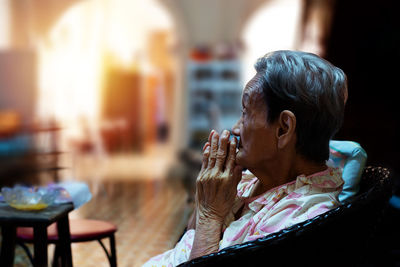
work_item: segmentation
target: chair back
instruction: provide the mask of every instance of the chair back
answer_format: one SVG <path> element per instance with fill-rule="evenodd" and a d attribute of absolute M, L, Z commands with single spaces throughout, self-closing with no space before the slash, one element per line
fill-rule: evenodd
<path fill-rule="evenodd" d="M 386 168 L 370 166 L 364 169 L 361 181 L 360 191 L 357 197 L 330 211 L 303 222 L 256 240 L 232 246 L 215 253 L 203 256 L 184 263 L 180 266 L 252 266 L 258 263 L 265 265 L 279 264 L 285 266 L 293 264 L 303 266 L 360 266 L 367 262 L 369 257 L 373 251 L 374 237 L 392 192 L 393 182 L 389 172 Z"/>

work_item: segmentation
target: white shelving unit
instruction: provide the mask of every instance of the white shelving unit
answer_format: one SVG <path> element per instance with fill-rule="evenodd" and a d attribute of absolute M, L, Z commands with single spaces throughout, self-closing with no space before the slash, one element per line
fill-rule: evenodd
<path fill-rule="evenodd" d="M 241 62 L 238 60 L 211 60 L 204 62 L 189 61 L 187 65 L 187 85 L 188 91 L 187 98 L 189 145 L 192 148 L 198 148 L 202 146 L 207 138 L 211 128 L 220 131 L 224 129 L 231 129 L 240 116 L 241 108 L 241 96 L 243 87 L 241 71 Z"/>

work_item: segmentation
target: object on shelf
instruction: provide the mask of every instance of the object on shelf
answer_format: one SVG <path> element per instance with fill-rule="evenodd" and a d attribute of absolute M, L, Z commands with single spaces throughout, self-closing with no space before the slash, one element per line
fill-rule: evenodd
<path fill-rule="evenodd" d="M 19 113 L 15 111 L 11 110 L 1 110 L 0 113 L 0 137 L 2 138 L 6 138 L 12 136 L 19 131 L 21 124 L 21 119 Z"/>
<path fill-rule="evenodd" d="M 190 59 L 194 61 L 201 62 L 203 62 L 208 61 L 212 59 L 212 52 L 210 47 L 205 45 L 200 45 L 193 48 L 190 53 Z"/>
<path fill-rule="evenodd" d="M 241 97 L 243 85 L 241 79 L 241 64 L 240 60 L 230 57 L 220 57 L 201 61 L 197 60 L 189 60 L 187 67 L 187 79 L 188 97 L 187 101 L 188 127 L 189 147 L 193 149 L 199 149 L 204 144 L 211 129 L 219 131 L 226 129 L 230 130 L 240 116 Z"/>

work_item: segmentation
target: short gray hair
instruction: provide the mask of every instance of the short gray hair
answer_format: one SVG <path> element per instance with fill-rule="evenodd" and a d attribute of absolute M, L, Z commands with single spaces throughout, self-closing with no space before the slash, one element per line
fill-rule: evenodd
<path fill-rule="evenodd" d="M 303 156 L 316 162 L 321 162 L 329 158 L 329 141 L 340 128 L 343 121 L 345 104 L 347 97 L 347 78 L 343 71 L 315 54 L 297 51 L 285 51 L 274 51 L 258 59 L 255 65 L 257 73 L 254 79 L 257 85 L 262 91 L 266 102 L 268 123 L 275 121 L 283 110 L 290 110 L 295 114 L 297 123 L 296 129 L 297 139 L 296 150 Z"/>

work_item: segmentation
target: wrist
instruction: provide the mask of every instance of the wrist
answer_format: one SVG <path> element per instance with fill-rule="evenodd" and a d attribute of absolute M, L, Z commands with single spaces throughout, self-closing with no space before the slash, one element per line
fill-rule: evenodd
<path fill-rule="evenodd" d="M 216 220 L 208 218 L 197 219 L 195 234 L 192 249 L 190 256 L 190 259 L 196 258 L 204 255 L 216 252 L 219 250 L 219 243 L 221 238 L 222 228 L 222 224 L 220 220 Z"/>
<path fill-rule="evenodd" d="M 221 233 L 222 229 L 222 226 L 224 222 L 225 221 L 219 218 L 210 218 L 199 216 L 196 221 L 196 226 L 201 228 L 203 227 L 206 229 L 214 229 L 215 231 L 219 230 Z"/>
<path fill-rule="evenodd" d="M 212 211 L 212 209 L 199 208 L 197 211 L 196 218 L 196 224 L 202 223 L 208 225 L 212 224 L 213 225 L 223 224 L 226 216 L 225 216 L 222 214 L 215 212 Z"/>

